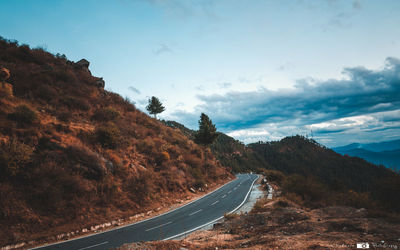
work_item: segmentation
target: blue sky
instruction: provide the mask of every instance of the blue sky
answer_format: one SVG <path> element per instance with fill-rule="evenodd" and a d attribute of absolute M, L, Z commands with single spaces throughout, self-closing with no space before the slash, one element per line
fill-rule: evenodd
<path fill-rule="evenodd" d="M 395 139 L 400 139 L 400 0 L 320 0 L 316 1 L 298 0 L 197 0 L 117 0 L 113 1 L 93 0 L 78 1 L 72 0 L 0 0 L 0 35 L 34 47 L 41 46 L 54 53 L 65 53 L 70 60 L 89 59 L 92 74 L 105 78 L 106 88 L 135 100 L 137 107 L 143 110 L 149 97 L 158 96 L 166 106 L 166 111 L 159 117 L 178 121 L 191 128 L 196 128 L 200 112 L 206 112 L 216 124 L 219 130 L 247 143 L 262 140 L 275 140 L 293 134 L 311 134 L 318 141 L 330 147 L 355 142 L 370 142 Z"/>

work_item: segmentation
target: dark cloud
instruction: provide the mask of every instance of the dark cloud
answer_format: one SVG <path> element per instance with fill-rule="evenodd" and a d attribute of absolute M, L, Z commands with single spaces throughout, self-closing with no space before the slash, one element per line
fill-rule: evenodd
<path fill-rule="evenodd" d="M 203 104 L 197 106 L 194 113 L 181 112 L 175 114 L 189 124 L 195 124 L 192 119 L 202 112 L 207 113 L 216 123 L 219 129 L 223 131 L 232 131 L 253 128 L 259 128 L 268 124 L 278 124 L 277 129 L 283 124 L 287 126 L 286 134 L 295 128 L 306 127 L 321 133 L 341 133 L 356 127 L 360 129 L 391 127 L 399 126 L 400 120 L 400 59 L 390 57 L 386 59 L 384 67 L 380 70 L 372 70 L 360 67 L 345 68 L 343 72 L 345 77 L 341 79 L 332 79 L 321 81 L 310 78 L 298 81 L 294 89 L 274 91 L 263 88 L 257 91 L 247 92 L 232 91 L 223 95 L 218 94 L 210 95 L 197 95 Z M 389 119 L 393 124 L 383 124 L 385 119 Z M 332 121 L 327 124 L 321 124 L 328 121 Z M 310 126 L 314 124 L 320 124 L 319 126 Z"/>
<path fill-rule="evenodd" d="M 173 51 L 168 45 L 164 44 L 160 44 L 158 48 L 154 51 L 154 54 L 159 55 L 163 54 L 164 53 L 169 53 L 167 52 L 171 53 Z"/>
<path fill-rule="evenodd" d="M 132 86 L 128 87 L 129 90 L 137 94 L 138 94 L 142 93 L 136 88 Z"/>

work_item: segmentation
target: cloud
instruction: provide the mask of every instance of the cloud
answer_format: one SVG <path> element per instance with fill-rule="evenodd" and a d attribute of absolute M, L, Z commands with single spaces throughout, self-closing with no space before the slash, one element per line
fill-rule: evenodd
<path fill-rule="evenodd" d="M 291 62 L 287 62 L 281 65 L 276 69 L 279 71 L 290 71 L 294 69 L 295 67 Z"/>
<path fill-rule="evenodd" d="M 219 88 L 224 89 L 226 89 L 232 86 L 232 83 L 228 82 L 224 82 L 222 83 L 218 83 Z"/>
<path fill-rule="evenodd" d="M 343 29 L 350 28 L 352 25 L 351 19 L 352 15 L 352 13 L 348 12 L 341 12 L 334 15 L 329 19 L 327 23 L 322 26 L 324 32 L 325 31 L 329 31 L 336 28 Z"/>
<path fill-rule="evenodd" d="M 225 94 L 201 95 L 196 96 L 203 102 L 197 106 L 194 112 L 187 112 L 181 111 L 176 115 L 189 123 L 194 124 L 190 119 L 203 112 L 207 113 L 217 125 L 220 130 L 233 133 L 241 130 L 249 132 L 249 136 L 254 137 L 251 133 L 258 129 L 267 128 L 275 132 L 274 136 L 294 134 L 313 130 L 317 133 L 345 133 L 351 131 L 358 133 L 375 128 L 395 128 L 400 125 L 400 60 L 389 56 L 380 70 L 373 70 L 362 67 L 344 68 L 343 73 L 344 77 L 340 79 L 317 80 L 312 78 L 298 80 L 294 88 L 276 91 L 269 90 L 265 88 L 254 91 L 243 92 L 231 91 Z"/>
<path fill-rule="evenodd" d="M 170 53 L 174 51 L 167 45 L 165 44 L 160 44 L 158 48 L 154 51 L 154 54 L 159 55 L 164 54 L 162 53 L 167 53 L 169 52 Z"/>
<path fill-rule="evenodd" d="M 197 85 L 199 86 L 195 86 L 195 89 L 198 91 L 205 91 L 205 89 L 204 85 Z"/>
<path fill-rule="evenodd" d="M 357 0 L 353 1 L 353 8 L 357 10 L 361 10 L 363 8 L 361 3 L 360 0 Z"/>
<path fill-rule="evenodd" d="M 138 94 L 142 93 L 136 88 L 132 86 L 128 87 L 129 90 L 137 94 Z"/>

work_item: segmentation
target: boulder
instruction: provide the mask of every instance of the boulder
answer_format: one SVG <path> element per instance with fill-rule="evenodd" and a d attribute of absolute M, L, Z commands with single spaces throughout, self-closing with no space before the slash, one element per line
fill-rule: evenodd
<path fill-rule="evenodd" d="M 83 59 L 79 60 L 79 61 L 75 63 L 75 67 L 79 69 L 83 70 L 89 73 L 90 73 L 89 67 L 90 63 L 89 61 L 85 59 Z"/>
<path fill-rule="evenodd" d="M 85 59 L 83 59 L 79 60 L 77 63 L 76 61 L 76 65 L 81 67 L 84 68 L 89 68 L 90 62 Z"/>
<path fill-rule="evenodd" d="M 0 97 L 12 96 L 13 94 L 13 86 L 9 83 L 5 82 L 10 76 L 10 71 L 6 68 L 0 68 Z"/>
<path fill-rule="evenodd" d="M 13 96 L 13 86 L 11 84 L 4 82 L 0 82 L 0 97 L 8 97 Z"/>
<path fill-rule="evenodd" d="M 103 88 L 104 90 L 105 84 L 105 80 L 104 82 L 103 78 L 97 78 L 94 84 L 95 86 L 99 88 Z"/>
<path fill-rule="evenodd" d="M 8 79 L 9 79 L 10 75 L 10 71 L 6 68 L 0 68 L 0 82 L 2 82 Z"/>

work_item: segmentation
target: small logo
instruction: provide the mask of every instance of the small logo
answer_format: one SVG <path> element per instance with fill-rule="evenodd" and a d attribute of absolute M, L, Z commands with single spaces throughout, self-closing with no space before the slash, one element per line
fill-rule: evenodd
<path fill-rule="evenodd" d="M 369 249 L 369 243 L 357 243 L 357 248 L 360 249 Z"/>

